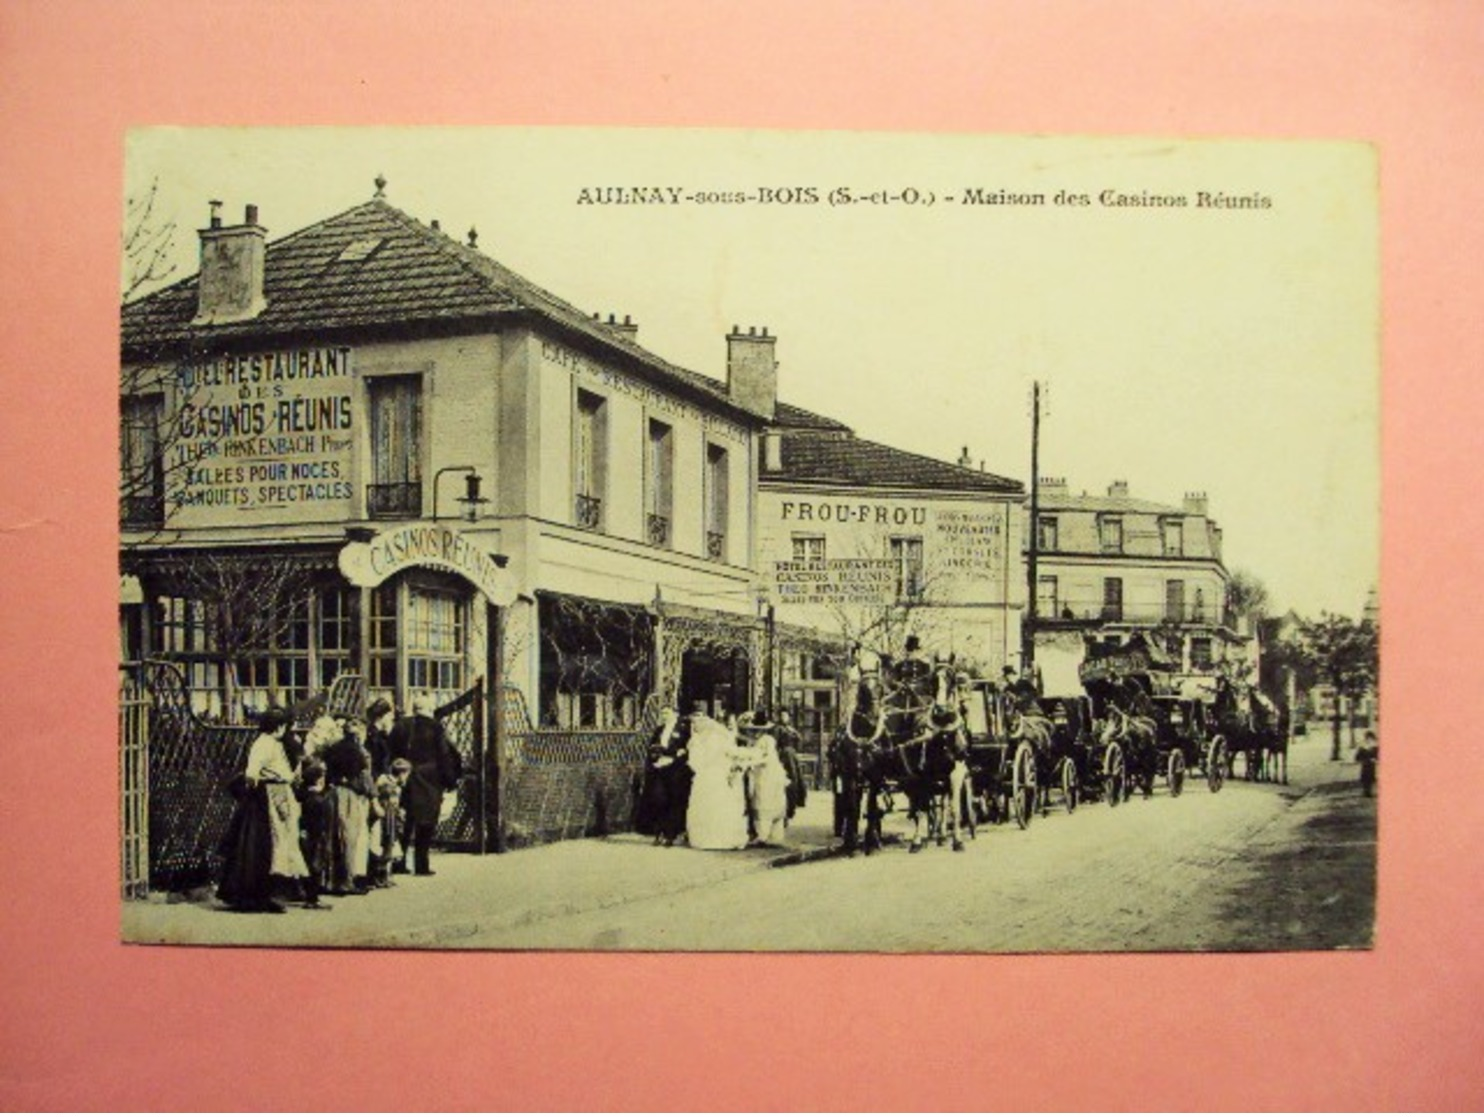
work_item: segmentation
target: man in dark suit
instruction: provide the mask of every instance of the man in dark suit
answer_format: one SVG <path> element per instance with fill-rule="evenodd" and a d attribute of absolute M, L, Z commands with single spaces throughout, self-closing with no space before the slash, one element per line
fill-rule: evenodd
<path fill-rule="evenodd" d="M 430 855 L 431 842 L 438 823 L 443 794 L 456 788 L 461 774 L 461 761 L 446 740 L 441 724 L 435 719 L 433 699 L 427 695 L 419 695 L 412 700 L 412 715 L 400 719 L 392 729 L 389 742 L 393 759 L 406 759 L 413 767 L 401 795 L 411 835 L 415 875 L 431 876 Z"/>

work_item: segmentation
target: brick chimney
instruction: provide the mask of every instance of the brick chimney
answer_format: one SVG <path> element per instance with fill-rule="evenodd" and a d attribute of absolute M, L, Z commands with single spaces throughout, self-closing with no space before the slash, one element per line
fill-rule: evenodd
<path fill-rule="evenodd" d="M 1204 517 L 1208 515 L 1208 501 L 1207 494 L 1203 492 L 1188 492 L 1184 494 L 1183 511 L 1188 515 Z"/>
<path fill-rule="evenodd" d="M 736 325 L 727 337 L 727 391 L 732 401 L 742 408 L 768 419 L 773 419 L 776 409 L 778 364 L 774 355 L 775 338 L 769 335 L 766 328 L 750 327 L 745 335 Z"/>
<path fill-rule="evenodd" d="M 973 468 L 973 461 L 968 446 L 964 446 L 956 462 L 957 465 L 962 468 Z"/>
<path fill-rule="evenodd" d="M 200 270 L 198 280 L 198 312 L 192 323 L 197 326 L 240 322 L 257 317 L 267 306 L 263 293 L 264 277 L 266 229 L 258 224 L 258 211 L 256 205 L 246 205 L 243 224 L 223 227 L 220 214 L 221 202 L 212 200 L 209 227 L 200 230 Z"/>
<path fill-rule="evenodd" d="M 1129 486 L 1127 480 L 1115 480 L 1108 487 L 1107 492 L 1107 496 L 1111 498 L 1127 498 L 1129 495 Z"/>
<path fill-rule="evenodd" d="M 1069 494 L 1065 477 L 1043 477 L 1039 480 L 1039 489 L 1042 499 L 1049 497 L 1065 497 Z"/>
<path fill-rule="evenodd" d="M 608 329 L 632 340 L 636 338 L 638 330 L 638 324 L 632 321 L 630 315 L 625 315 L 622 321 L 618 321 L 616 315 L 610 313 L 604 323 Z"/>

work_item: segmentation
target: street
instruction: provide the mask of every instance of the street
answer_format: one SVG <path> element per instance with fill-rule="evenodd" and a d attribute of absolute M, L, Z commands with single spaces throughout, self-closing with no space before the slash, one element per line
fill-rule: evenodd
<path fill-rule="evenodd" d="M 553 844 L 493 857 L 442 855 L 435 879 L 400 878 L 398 887 L 363 897 L 334 899 L 333 910 L 270 916 L 228 913 L 209 900 L 125 904 L 123 936 L 132 942 L 588 950 L 986 951 L 990 952 L 1328 949 L 1369 946 L 1375 899 L 1375 801 L 1360 796 L 1354 762 L 1330 763 L 1325 734 L 1295 741 L 1289 786 L 1231 781 L 1214 796 L 1197 778 L 1175 799 L 1161 785 L 1151 800 L 1084 804 L 1069 816 L 1059 806 L 1021 832 L 1011 824 L 981 828 L 962 853 L 931 845 L 915 855 L 896 843 L 869 857 L 828 857 L 830 796 L 816 793 L 789 834 L 794 849 L 714 853 L 658 846 L 633 833 Z M 888 834 L 906 825 L 899 812 L 888 817 Z"/>
<path fill-rule="evenodd" d="M 870 857 L 838 858 L 736 877 L 715 885 L 472 937 L 451 945 L 574 949 L 864 951 L 1035 951 L 1311 949 L 1370 944 L 1375 884 L 1375 801 L 1360 797 L 1353 764 L 1328 762 L 1325 740 L 1316 736 L 1295 741 L 1289 787 L 1231 781 L 1215 796 L 1194 779 L 1176 800 L 1161 787 L 1149 802 L 1138 798 L 1116 808 L 1090 803 L 1069 816 L 1057 809 L 1022 832 L 1010 827 L 982 828 L 963 854 L 931 847 L 914 856 L 899 847 Z"/>

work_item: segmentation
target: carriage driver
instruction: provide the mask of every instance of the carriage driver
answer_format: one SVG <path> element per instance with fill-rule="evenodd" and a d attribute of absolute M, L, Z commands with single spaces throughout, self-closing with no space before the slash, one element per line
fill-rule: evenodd
<path fill-rule="evenodd" d="M 899 688 L 906 690 L 913 696 L 915 705 L 922 706 L 931 700 L 933 667 L 922 654 L 920 637 L 914 634 L 906 636 L 903 659 L 895 666 L 894 680 Z"/>

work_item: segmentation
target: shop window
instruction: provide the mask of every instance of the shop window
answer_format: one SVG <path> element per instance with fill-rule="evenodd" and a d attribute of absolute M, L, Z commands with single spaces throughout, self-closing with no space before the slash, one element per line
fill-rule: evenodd
<path fill-rule="evenodd" d="M 1173 579 L 1165 581 L 1165 620 L 1175 622 L 1180 622 L 1184 620 L 1184 591 L 1185 585 L 1183 580 Z"/>
<path fill-rule="evenodd" d="M 1116 517 L 1104 517 L 1099 520 L 1100 543 L 1101 552 L 1105 554 L 1123 554 L 1124 548 L 1123 519 Z"/>
<path fill-rule="evenodd" d="M 367 490 L 367 515 L 373 518 L 414 518 L 421 515 L 423 504 L 421 479 L 422 435 L 422 388 L 420 375 L 374 377 L 368 381 L 371 424 L 372 483 Z"/>
<path fill-rule="evenodd" d="M 464 689 L 466 632 L 464 602 L 459 594 L 409 585 L 407 601 L 407 619 L 404 628 L 407 650 L 408 687 L 412 690 L 426 690 L 458 693 Z"/>
<path fill-rule="evenodd" d="M 647 540 L 652 546 L 669 548 L 672 544 L 673 466 L 673 432 L 670 425 L 651 419 L 648 425 L 648 451 L 646 488 Z"/>
<path fill-rule="evenodd" d="M 384 583 L 373 590 L 371 597 L 371 615 L 369 621 L 370 646 L 369 650 L 370 686 L 372 690 L 396 693 L 398 686 L 398 591 L 396 583 Z"/>
<path fill-rule="evenodd" d="M 727 537 L 729 485 L 728 454 L 725 448 L 708 443 L 706 450 L 706 471 L 704 497 L 706 504 L 705 512 L 706 532 L 706 557 L 716 561 L 727 562 Z"/>
<path fill-rule="evenodd" d="M 157 527 L 163 525 L 165 496 L 164 464 L 160 433 L 163 411 L 163 395 L 142 395 L 121 398 L 120 467 L 121 471 L 120 522 L 125 527 Z"/>
<path fill-rule="evenodd" d="M 1176 520 L 1167 520 L 1162 523 L 1163 552 L 1166 557 L 1183 557 L 1184 552 L 1183 543 L 1183 522 Z"/>
<path fill-rule="evenodd" d="M 792 539 L 792 554 L 794 562 L 823 562 L 826 558 L 826 543 L 824 535 L 810 536 L 794 535 Z"/>
<path fill-rule="evenodd" d="M 1037 548 L 1040 553 L 1059 551 L 1059 542 L 1058 519 L 1054 516 L 1039 516 L 1038 524 Z"/>
<path fill-rule="evenodd" d="M 923 539 L 919 536 L 907 537 L 897 536 L 890 539 L 890 557 L 895 567 L 896 583 L 895 592 L 897 601 L 908 602 L 920 601 L 924 594 L 923 571 Z"/>
<path fill-rule="evenodd" d="M 1208 637 L 1194 637 L 1190 641 L 1191 663 L 1193 669 L 1209 669 L 1214 666 L 1212 638 Z"/>
<path fill-rule="evenodd" d="M 1123 617 L 1123 580 L 1119 578 L 1104 578 L 1103 583 L 1103 600 L 1102 619 L 1108 621 L 1121 621 Z"/>
<path fill-rule="evenodd" d="M 319 592 L 317 647 L 320 678 L 317 682 L 321 688 L 328 688 L 338 675 L 355 669 L 353 656 L 356 633 L 355 619 L 357 596 L 353 591 L 339 588 L 329 588 Z"/>
<path fill-rule="evenodd" d="M 577 393 L 574 444 L 574 464 L 573 473 L 575 492 L 574 523 L 581 528 L 598 531 L 604 530 L 604 500 L 607 482 L 607 410 L 605 398 L 580 388 Z"/>

